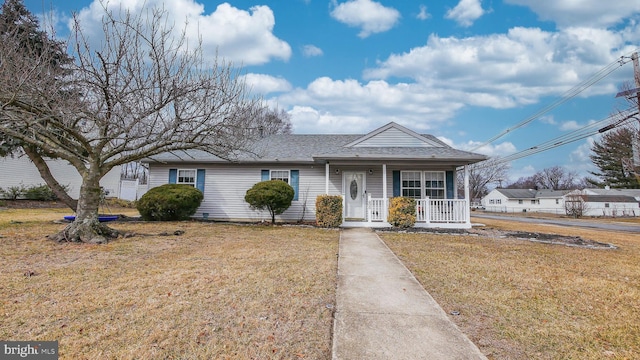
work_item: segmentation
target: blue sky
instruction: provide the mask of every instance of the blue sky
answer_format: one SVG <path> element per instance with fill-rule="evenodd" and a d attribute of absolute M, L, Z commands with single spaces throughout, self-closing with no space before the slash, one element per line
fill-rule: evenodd
<path fill-rule="evenodd" d="M 478 148 L 482 144 L 561 99 L 563 94 L 623 56 L 628 56 L 640 46 L 640 1 L 566 0 L 446 0 L 442 1 L 382 0 L 247 0 L 222 2 L 199 0 L 111 0 L 109 8 L 123 6 L 136 13 L 143 7 L 163 4 L 178 25 L 189 19 L 189 34 L 202 33 L 205 50 L 210 56 L 218 55 L 242 67 L 248 83 L 271 104 L 291 113 L 294 133 L 366 133 L 393 121 L 418 132 L 433 134 L 456 148 L 471 149 L 492 156 L 507 156 L 571 133 L 628 106 L 614 97 L 622 84 L 634 80 L 632 63 L 625 64 L 575 97 L 493 142 Z M 564 146 L 512 161 L 510 181 L 558 164 L 582 175 L 593 168 L 588 156 L 591 142 L 596 138 L 591 137 Z M 27 7 L 35 14 L 49 13 L 60 36 L 68 32 L 68 22 L 72 11 L 78 12 L 82 25 L 90 31 L 100 31 L 100 2 L 88 0 L 65 1 L 25 0 Z"/>

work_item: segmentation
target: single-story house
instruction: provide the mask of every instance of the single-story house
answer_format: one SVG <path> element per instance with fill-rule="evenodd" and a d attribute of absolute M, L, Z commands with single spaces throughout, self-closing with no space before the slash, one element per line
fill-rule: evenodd
<path fill-rule="evenodd" d="M 276 219 L 280 221 L 309 221 L 315 219 L 315 201 L 318 194 L 339 195 L 343 197 L 343 226 L 390 227 L 387 221 L 388 199 L 395 196 L 407 196 L 417 199 L 417 226 L 470 228 L 470 221 L 468 191 L 468 173 L 465 166 L 487 159 L 484 155 L 454 149 L 431 135 L 423 135 L 392 122 L 367 134 L 361 135 L 310 135 L 290 134 L 270 135 L 257 140 L 253 147 L 254 155 L 246 154 L 231 162 L 200 151 L 192 151 L 165 153 L 143 160 L 149 166 L 149 188 L 169 183 L 189 184 L 203 191 L 204 199 L 195 216 L 220 221 L 266 221 L 270 219 L 267 212 L 252 210 L 244 200 L 245 192 L 256 183 L 264 180 L 279 179 L 287 182 L 294 188 L 295 196 L 291 207 Z M 465 171 L 465 199 L 459 199 L 455 182 L 457 171 Z"/>
<path fill-rule="evenodd" d="M 599 195 L 620 196 L 629 196 L 635 198 L 640 203 L 640 189 L 612 189 L 607 186 L 604 188 L 588 188 L 583 190 L 583 194 L 590 195 Z"/>
<path fill-rule="evenodd" d="M 5 189 L 16 186 L 23 186 L 27 187 L 34 186 L 45 185 L 46 183 L 35 166 L 27 156 L 22 154 L 14 156 L 0 157 L 0 188 Z M 61 185 L 68 187 L 68 193 L 73 199 L 78 199 L 82 182 L 82 178 L 75 168 L 66 161 L 58 159 L 45 159 L 53 176 Z M 114 168 L 101 179 L 100 184 L 108 193 L 107 197 L 119 197 L 120 187 L 120 166 Z"/>
<path fill-rule="evenodd" d="M 523 212 L 542 212 L 558 214 L 565 214 L 564 200 L 564 196 L 571 191 L 567 190 L 560 190 L 542 189 L 538 190 L 532 189 L 510 189 L 496 188 L 483 197 L 481 203 L 486 211 L 514 213 Z"/>
<path fill-rule="evenodd" d="M 606 190 L 604 189 L 586 189 L 582 191 L 575 191 L 567 195 L 567 201 L 579 201 L 582 203 L 580 206 L 583 216 L 596 216 L 617 217 L 640 216 L 640 201 L 631 196 L 618 194 L 608 195 L 593 195 L 588 193 L 594 190 Z M 611 192 L 608 188 L 606 192 Z"/>

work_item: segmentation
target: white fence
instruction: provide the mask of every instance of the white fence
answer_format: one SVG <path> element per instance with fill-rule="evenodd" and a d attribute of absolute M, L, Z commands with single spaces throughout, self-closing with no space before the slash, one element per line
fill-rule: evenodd
<path fill-rule="evenodd" d="M 139 199 L 143 195 L 147 192 L 148 188 L 148 184 L 139 184 L 139 179 L 122 179 L 120 182 L 120 194 L 119 198 L 124 200 L 135 201 Z"/>
<path fill-rule="evenodd" d="M 466 223 L 468 218 L 469 208 L 467 201 L 458 199 L 427 199 L 416 200 L 416 223 Z M 369 197 L 367 204 L 367 220 L 370 222 L 386 222 L 388 214 L 388 199 L 378 198 L 373 198 Z"/>

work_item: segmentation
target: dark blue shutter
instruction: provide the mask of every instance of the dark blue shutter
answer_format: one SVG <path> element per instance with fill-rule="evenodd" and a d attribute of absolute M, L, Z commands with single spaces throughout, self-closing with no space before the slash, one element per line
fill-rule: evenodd
<path fill-rule="evenodd" d="M 202 192 L 204 193 L 205 179 L 205 169 L 197 169 L 196 184 L 196 188 Z"/>
<path fill-rule="evenodd" d="M 294 191 L 294 196 L 293 200 L 295 201 L 298 200 L 299 186 L 299 170 L 291 170 L 290 173 L 290 177 L 291 177 L 290 181 L 290 185 L 293 187 Z"/>
<path fill-rule="evenodd" d="M 177 169 L 169 169 L 169 184 L 176 184 L 177 182 Z"/>
<path fill-rule="evenodd" d="M 449 199 L 453 199 L 454 197 L 454 172 L 452 171 L 446 171 L 446 198 Z"/>
<path fill-rule="evenodd" d="M 401 195 L 401 188 L 400 171 L 396 170 L 395 169 L 392 173 L 393 177 L 393 197 L 397 197 Z"/>
<path fill-rule="evenodd" d="M 266 181 L 270 180 L 270 171 L 268 170 L 261 170 L 261 181 Z"/>

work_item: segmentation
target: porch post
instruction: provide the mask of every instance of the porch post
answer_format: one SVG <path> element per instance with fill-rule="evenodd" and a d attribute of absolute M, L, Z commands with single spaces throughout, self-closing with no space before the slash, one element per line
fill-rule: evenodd
<path fill-rule="evenodd" d="M 383 193 L 383 199 L 387 200 L 387 169 L 386 164 L 383 164 L 382 167 L 382 175 Z"/>
<path fill-rule="evenodd" d="M 329 195 L 329 162 L 326 162 L 325 167 L 325 195 Z"/>
<path fill-rule="evenodd" d="M 383 216 L 382 221 L 387 222 L 388 207 L 388 203 L 387 182 L 387 168 L 386 164 L 382 164 L 382 170 L 383 198 Z"/>
<path fill-rule="evenodd" d="M 466 204 L 465 205 L 466 213 L 465 220 L 466 224 L 470 224 L 470 214 L 471 210 L 470 205 L 470 197 L 469 190 L 470 192 L 469 181 L 469 170 L 468 165 L 464 165 L 464 186 L 465 200 Z"/>

